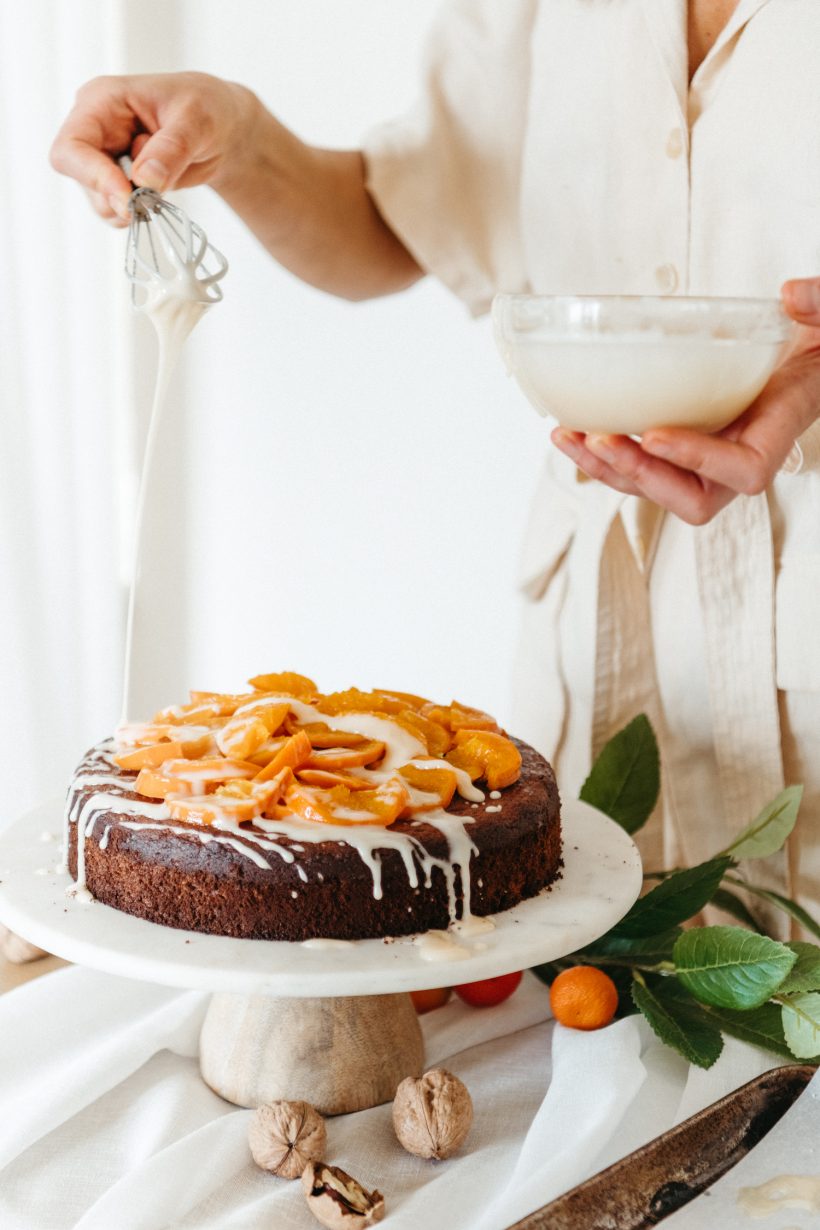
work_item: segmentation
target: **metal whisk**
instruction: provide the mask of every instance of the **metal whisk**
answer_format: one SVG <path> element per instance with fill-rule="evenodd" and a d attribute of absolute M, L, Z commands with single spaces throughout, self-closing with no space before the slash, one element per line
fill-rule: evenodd
<path fill-rule="evenodd" d="M 208 240 L 204 230 L 178 206 L 168 201 L 151 189 L 136 187 L 129 200 L 131 215 L 126 248 L 125 271 L 132 284 L 132 303 L 141 307 L 140 292 L 146 292 L 149 284 L 170 287 L 184 280 L 186 296 L 192 293 L 204 302 L 217 302 L 222 299 L 222 291 L 218 283 L 228 270 L 228 261 Z"/>

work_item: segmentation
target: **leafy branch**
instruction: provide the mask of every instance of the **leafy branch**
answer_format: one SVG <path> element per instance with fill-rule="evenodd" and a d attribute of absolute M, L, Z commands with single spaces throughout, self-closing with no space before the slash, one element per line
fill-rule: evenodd
<path fill-rule="evenodd" d="M 797 902 L 746 880 L 737 868 L 740 861 L 764 858 L 781 849 L 796 824 L 803 787 L 787 786 L 724 850 L 695 867 L 647 872 L 645 882 L 656 882 L 607 933 L 577 952 L 534 970 L 547 983 L 562 969 L 581 964 L 597 966 L 613 977 L 619 992 L 619 1015 L 640 1012 L 660 1039 L 699 1067 L 710 1068 L 722 1051 L 724 1033 L 786 1056 L 820 1062 L 820 946 L 809 942 L 782 943 L 770 937 L 741 892 L 780 910 L 820 940 L 820 924 Z M 617 821 L 630 835 L 640 831 L 654 809 L 660 789 L 659 755 L 654 733 L 646 715 L 638 715 L 603 748 L 581 790 L 580 798 Z M 744 925 L 686 926 L 708 903 Z"/>

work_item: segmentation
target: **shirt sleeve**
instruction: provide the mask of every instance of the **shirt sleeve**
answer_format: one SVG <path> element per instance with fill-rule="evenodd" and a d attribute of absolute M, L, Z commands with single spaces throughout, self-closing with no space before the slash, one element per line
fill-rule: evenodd
<path fill-rule="evenodd" d="M 488 311 L 494 292 L 528 290 L 520 222 L 519 195 L 529 89 L 530 37 L 537 0 L 447 0 L 427 40 L 422 96 L 409 114 L 379 126 L 367 135 L 363 148 L 367 170 L 367 186 L 382 216 L 423 268 L 446 284 L 476 316 Z"/>

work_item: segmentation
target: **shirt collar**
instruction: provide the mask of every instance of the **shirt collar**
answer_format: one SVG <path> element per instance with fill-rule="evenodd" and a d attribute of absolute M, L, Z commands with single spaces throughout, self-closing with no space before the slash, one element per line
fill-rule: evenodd
<path fill-rule="evenodd" d="M 687 123 L 688 98 L 687 0 L 641 0 L 643 12 L 652 40 L 665 68 L 676 97 L 682 121 Z M 697 71 L 697 75 L 708 70 L 712 62 L 753 17 L 767 4 L 770 0 L 740 0 L 739 4 Z"/>

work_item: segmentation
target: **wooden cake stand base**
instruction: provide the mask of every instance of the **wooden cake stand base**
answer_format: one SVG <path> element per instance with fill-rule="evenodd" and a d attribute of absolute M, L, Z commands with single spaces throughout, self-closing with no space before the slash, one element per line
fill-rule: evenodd
<path fill-rule="evenodd" d="M 409 994 L 300 999 L 215 993 L 211 1000 L 200 1038 L 200 1068 L 206 1084 L 231 1103 L 250 1108 L 276 1099 L 305 1100 L 327 1115 L 356 1111 L 391 1101 L 402 1078 L 422 1075 L 424 1063 L 423 1041 L 415 1009 Z"/>

